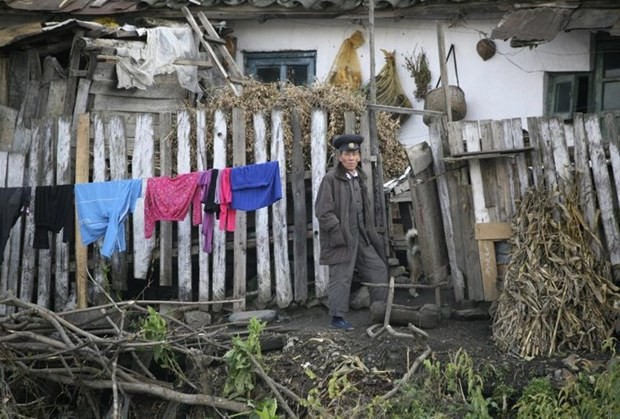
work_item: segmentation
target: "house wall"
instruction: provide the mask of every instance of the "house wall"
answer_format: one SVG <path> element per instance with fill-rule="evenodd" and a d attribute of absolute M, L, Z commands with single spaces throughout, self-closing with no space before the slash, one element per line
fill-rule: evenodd
<path fill-rule="evenodd" d="M 549 71 L 588 71 L 590 66 L 590 34 L 586 31 L 562 33 L 552 42 L 533 48 L 511 48 L 508 42 L 496 41 L 498 53 L 487 61 L 483 61 L 476 52 L 476 43 L 483 37 L 483 33 L 490 34 L 497 22 L 488 20 L 470 20 L 465 25 L 453 28 L 445 27 L 446 53 L 451 43 L 455 45 L 460 85 L 465 93 L 468 110 L 466 119 L 473 120 L 536 116 L 543 115 L 544 83 L 544 72 Z M 233 21 L 229 24 L 238 40 L 237 61 L 243 67 L 243 51 L 317 50 L 317 80 L 325 80 L 343 40 L 350 36 L 357 29 L 364 31 L 363 27 L 348 20 L 312 20 L 292 19 L 287 21 L 273 20 L 262 23 L 254 21 Z M 379 49 L 396 50 L 398 71 L 403 88 L 416 109 L 423 109 L 424 104 L 415 100 L 413 93 L 415 86 L 413 79 L 404 66 L 404 55 L 410 55 L 416 47 L 426 50 L 432 74 L 434 87 L 440 73 L 439 66 L 436 25 L 435 21 L 405 20 L 398 22 L 391 20 L 379 20 L 375 22 L 376 75 L 384 65 L 384 57 Z M 423 124 L 421 116 L 413 116 L 402 126 L 401 143 L 410 146 L 428 139 L 428 128 Z M 367 35 L 366 42 L 357 50 L 361 65 L 364 84 L 370 78 L 370 59 Z M 448 69 L 451 84 L 456 84 L 453 64 L 450 60 Z"/>

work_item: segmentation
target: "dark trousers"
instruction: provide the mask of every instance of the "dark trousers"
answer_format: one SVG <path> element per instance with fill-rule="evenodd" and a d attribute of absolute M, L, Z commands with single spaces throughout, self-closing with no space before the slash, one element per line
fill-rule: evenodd
<path fill-rule="evenodd" d="M 349 303 L 352 279 L 355 268 L 362 278 L 363 282 L 383 284 L 387 284 L 389 272 L 387 266 L 372 246 L 368 244 L 366 240 L 361 237 L 352 253 L 356 256 L 349 261 L 338 264 L 329 265 L 329 270 L 328 303 L 330 316 L 342 316 L 349 311 Z M 370 287 L 370 291 L 371 303 L 375 301 L 387 301 L 387 287 Z"/>

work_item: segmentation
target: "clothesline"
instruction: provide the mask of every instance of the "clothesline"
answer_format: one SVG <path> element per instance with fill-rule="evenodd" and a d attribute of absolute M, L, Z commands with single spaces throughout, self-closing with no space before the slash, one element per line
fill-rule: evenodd
<path fill-rule="evenodd" d="M 205 237 L 203 251 L 210 253 L 212 249 L 212 237 L 216 217 L 219 218 L 219 229 L 226 231 L 234 231 L 236 210 L 251 211 L 271 205 L 283 197 L 278 161 L 229 168 L 208 170 L 183 174 L 174 177 L 166 176 L 146 178 L 146 190 L 144 194 L 145 239 L 152 237 L 157 221 L 183 221 L 192 206 L 192 222 L 194 226 L 202 224 L 201 234 Z M 58 233 L 63 230 L 63 242 L 72 242 L 75 235 L 75 213 L 82 243 L 86 246 L 102 238 L 101 254 L 109 259 L 115 251 L 125 251 L 125 221 L 128 215 L 135 213 L 137 200 L 142 196 L 143 179 L 130 179 L 78 184 L 35 187 L 35 202 L 34 206 L 35 232 L 33 247 L 37 249 L 49 249 L 49 232 Z M 4 250 L 12 227 L 22 215 L 30 213 L 31 187 L 17 188 L 0 188 L 0 199 L 10 204 L 1 206 L 5 222 L 0 223 L 0 250 Z"/>

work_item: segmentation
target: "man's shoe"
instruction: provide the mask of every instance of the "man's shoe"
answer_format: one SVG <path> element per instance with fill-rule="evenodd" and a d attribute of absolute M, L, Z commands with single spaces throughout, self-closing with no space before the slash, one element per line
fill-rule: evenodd
<path fill-rule="evenodd" d="M 331 321 L 331 327 L 339 329 L 348 331 L 353 330 L 354 330 L 353 326 L 347 321 L 344 319 L 340 317 L 333 317 Z"/>

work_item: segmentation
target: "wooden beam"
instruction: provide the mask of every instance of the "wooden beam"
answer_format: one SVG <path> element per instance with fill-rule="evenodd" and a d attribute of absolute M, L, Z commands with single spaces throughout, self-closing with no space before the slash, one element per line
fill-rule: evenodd
<path fill-rule="evenodd" d="M 75 168 L 76 174 L 75 183 L 87 183 L 89 180 L 89 145 L 90 115 L 86 113 L 78 116 L 76 154 Z M 76 268 L 76 282 L 77 308 L 83 308 L 87 307 L 87 277 L 88 249 L 82 243 L 79 226 L 79 220 L 76 215 L 76 237 L 75 246 Z"/>

